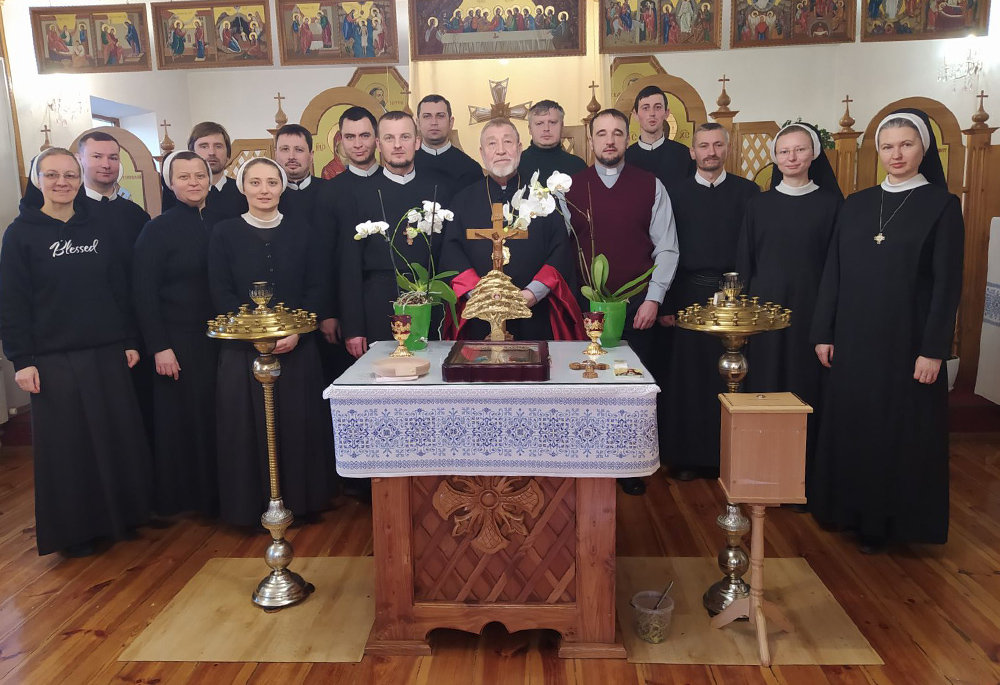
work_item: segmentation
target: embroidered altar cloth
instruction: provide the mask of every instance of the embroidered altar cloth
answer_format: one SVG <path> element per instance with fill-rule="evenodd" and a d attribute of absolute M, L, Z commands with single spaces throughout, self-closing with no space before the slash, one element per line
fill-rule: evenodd
<path fill-rule="evenodd" d="M 444 383 L 440 367 L 453 342 L 434 341 L 416 355 L 430 358 L 430 374 L 409 383 L 376 383 L 371 363 L 390 354 L 396 343 L 374 343 L 366 354 L 323 392 L 331 407 L 338 473 L 347 477 L 382 477 L 438 475 L 498 475 L 576 477 L 622 477 L 651 475 L 659 466 L 655 395 L 660 391 L 628 345 L 610 349 L 599 361 L 627 360 L 629 367 L 643 369 L 643 377 L 614 376 L 612 370 L 600 371 L 598 379 L 584 380 L 580 371 L 570 371 L 568 363 L 583 360 L 584 342 L 550 342 L 551 380 L 541 383 Z"/>

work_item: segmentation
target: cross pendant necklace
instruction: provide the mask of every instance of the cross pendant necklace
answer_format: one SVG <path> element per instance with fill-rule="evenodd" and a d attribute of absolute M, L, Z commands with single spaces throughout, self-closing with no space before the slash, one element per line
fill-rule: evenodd
<path fill-rule="evenodd" d="M 897 208 L 893 211 L 888 220 L 882 221 L 883 213 L 884 199 L 886 192 L 883 188 L 880 200 L 879 231 L 873 238 L 877 245 L 881 245 L 886 239 L 884 234 L 884 230 L 908 199 L 914 189 L 909 190 L 906 196 Z"/>

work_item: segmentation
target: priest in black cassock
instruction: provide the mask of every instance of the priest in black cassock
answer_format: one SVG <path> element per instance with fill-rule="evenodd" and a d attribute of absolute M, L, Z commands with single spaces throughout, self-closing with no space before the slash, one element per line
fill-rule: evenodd
<path fill-rule="evenodd" d="M 627 162 L 652 173 L 668 188 L 675 183 L 692 175 L 695 168 L 688 146 L 668 138 L 669 126 L 667 122 L 670 112 L 666 94 L 657 86 L 647 86 L 638 93 L 634 102 L 633 110 L 640 124 L 640 136 L 638 141 L 628 147 L 625 158 Z"/>
<path fill-rule="evenodd" d="M 577 243 L 587 264 L 592 263 L 594 254 L 604 254 L 609 262 L 607 289 L 614 292 L 653 268 L 648 287 L 629 301 L 626 311 L 626 321 L 622 339 L 627 341 L 647 369 L 654 371 L 654 326 L 658 323 L 661 305 L 673 281 L 678 262 L 678 241 L 671 199 L 660 181 L 652 174 L 625 162 L 624 158 L 628 137 L 628 118 L 619 110 L 610 109 L 599 112 L 590 123 L 591 142 L 596 164 L 575 175 L 567 199 Z M 646 491 L 641 478 L 627 478 L 620 481 L 626 494 L 639 495 Z"/>
<path fill-rule="evenodd" d="M 242 165 L 235 182 L 247 195 L 250 210 L 242 216 L 219 223 L 212 229 L 208 258 L 210 288 L 216 313 L 232 312 L 249 301 L 249 291 L 255 282 L 269 281 L 273 289 L 272 304 L 282 302 L 290 309 L 302 308 L 326 319 L 328 307 L 324 255 L 307 222 L 294 215 L 286 217 L 277 209 L 286 181 L 283 169 L 269 158 L 256 157 Z M 281 361 L 281 377 L 275 391 L 278 449 L 281 461 L 281 489 L 285 504 L 295 515 L 311 517 L 328 508 L 334 481 L 333 437 L 328 405 L 322 398 L 322 372 L 314 333 L 291 335 L 278 341 L 274 351 Z M 267 445 L 263 409 L 263 391 L 251 368 L 258 353 L 249 341 L 221 341 L 217 377 L 217 449 L 221 519 L 234 525 L 257 526 L 268 499 Z"/>
<path fill-rule="evenodd" d="M 821 410 L 821 383 L 823 367 L 818 362 L 809 333 L 821 277 L 838 212 L 843 200 L 834 172 L 822 148 L 818 132 L 809 124 L 793 123 L 780 130 L 771 143 L 772 181 L 770 191 L 753 196 L 748 204 L 737 253 L 737 268 L 748 295 L 792 309 L 792 327 L 754 336 L 748 342 L 746 353 L 752 370 L 744 381 L 746 392 L 792 392 L 814 408 L 808 419 L 807 444 L 807 490 L 812 487 L 811 471 Z"/>
<path fill-rule="evenodd" d="M 205 322 L 216 314 L 211 302 L 207 258 L 211 226 L 202 215 L 212 176 L 206 162 L 196 154 L 187 150 L 173 153 L 163 161 L 163 179 L 174 192 L 178 203 L 145 225 L 135 246 L 135 268 L 133 272 L 133 294 L 137 318 L 146 346 L 156 366 L 153 383 L 154 433 L 155 437 L 153 455 L 154 511 L 163 516 L 193 510 L 210 517 L 218 513 L 218 482 L 215 423 L 216 368 L 220 343 L 205 336 Z"/>
<path fill-rule="evenodd" d="M 580 309 L 575 299 L 573 286 L 567 284 L 564 275 L 574 274 L 575 264 L 564 222 L 558 212 L 554 211 L 547 216 L 533 218 L 527 228 L 527 238 L 507 240 L 510 259 L 503 271 L 519 289 L 532 311 L 532 318 L 508 320 L 507 330 L 516 340 L 585 340 Z M 441 256 L 441 270 L 459 272 L 451 282 L 462 307 L 465 301 L 463 296 L 472 293 L 481 277 L 492 269 L 493 242 L 487 239 L 467 239 L 466 229 L 491 228 L 492 204 L 509 205 L 512 199 L 531 179 L 519 176 L 518 165 L 522 146 L 517 129 L 509 119 L 491 119 L 480 134 L 480 151 L 488 176 L 462 191 L 449 205 L 455 216 L 445 229 L 445 242 Z M 478 319 L 461 320 L 458 338 L 475 340 L 488 338 L 490 330 L 489 323 Z"/>
<path fill-rule="evenodd" d="M 825 525 L 858 532 L 862 552 L 874 553 L 888 543 L 945 543 L 949 525 L 949 458 L 946 360 L 951 352 L 956 314 L 961 295 L 964 246 L 964 223 L 959 199 L 949 192 L 927 114 L 910 108 L 890 114 L 875 131 L 880 160 L 887 173 L 885 182 L 848 196 L 839 215 L 821 283 L 812 332 L 820 362 L 831 368 L 824 401 L 810 510 Z"/>
<path fill-rule="evenodd" d="M 227 130 L 217 122 L 205 121 L 194 126 L 188 140 L 188 150 L 195 152 L 208 162 L 213 176 L 212 183 L 206 202 L 206 215 L 213 224 L 224 220 L 237 217 L 248 211 L 247 201 L 231 179 L 226 176 L 225 171 L 232 155 L 231 140 Z M 177 200 L 170 189 L 163 185 L 163 194 L 162 209 L 166 212 Z"/>
<path fill-rule="evenodd" d="M 522 153 L 518 171 L 523 178 L 530 179 L 535 171 L 539 171 L 539 179 L 543 186 L 552 173 L 556 171 L 571 176 L 585 169 L 587 165 L 585 160 L 564 150 L 562 146 L 562 134 L 564 122 L 564 109 L 554 100 L 542 100 L 531 107 L 528 113 L 528 127 L 531 138 L 530 145 Z"/>
<path fill-rule="evenodd" d="M 690 154 L 697 166 L 696 174 L 673 184 L 668 190 L 673 204 L 680 250 L 680 265 L 669 299 L 672 312 L 697 303 L 703 305 L 718 291 L 722 273 L 734 271 L 740 231 L 748 202 L 760 190 L 752 181 L 727 173 L 724 168 L 729 146 L 728 132 L 718 123 L 706 123 L 696 129 Z M 726 390 L 717 370 L 718 360 L 724 350 L 715 337 L 703 333 L 679 329 L 675 330 L 666 385 L 667 417 L 661 424 L 661 442 L 672 445 L 664 460 L 674 468 L 674 475 L 682 480 L 717 477 L 719 462 L 720 409 L 717 394 Z"/>
<path fill-rule="evenodd" d="M 443 177 L 447 184 L 447 189 L 452 197 L 462 190 L 483 177 L 482 167 L 468 155 L 451 144 L 450 137 L 454 124 L 450 102 L 440 95 L 432 94 L 423 98 L 417 106 L 417 120 L 421 143 L 415 158 L 415 166 L 422 171 L 433 172 Z"/>
<path fill-rule="evenodd" d="M 399 296 L 394 269 L 408 270 L 403 261 L 429 264 L 431 255 L 439 262 L 442 237 L 439 233 L 430 235 L 430 252 L 424 239 L 414 240 L 409 244 L 399 221 L 412 209 L 421 209 L 423 201 L 434 201 L 446 209 L 451 199 L 446 180 L 432 172 L 414 168 L 414 158 L 421 141 L 413 117 L 403 111 L 391 111 L 381 115 L 377 130 L 378 147 L 383 165 L 382 171 L 361 187 L 356 195 L 353 218 L 340 231 L 341 253 L 340 286 L 341 321 L 348 351 L 356 358 L 364 354 L 370 341 L 392 339 L 388 316 L 393 313 L 392 302 Z M 354 240 L 357 226 L 367 221 L 388 223 L 386 234 L 403 256 L 399 257 L 381 236 L 374 235 L 361 240 Z M 431 335 L 435 333 L 432 319 Z"/>
<path fill-rule="evenodd" d="M 87 197 L 90 211 L 94 217 L 106 222 L 117 251 L 123 261 L 127 278 L 131 278 L 134 245 L 142 229 L 151 218 L 144 209 L 127 197 L 129 193 L 118 184 L 122 173 L 120 158 L 121 146 L 114 137 L 102 131 L 94 131 L 82 136 L 78 142 L 77 157 L 83 170 L 83 189 Z M 153 363 L 148 350 L 141 350 L 140 359 L 131 371 L 136 396 L 142 413 L 145 430 L 152 449 L 154 428 L 153 411 Z"/>
<path fill-rule="evenodd" d="M 313 135 L 304 127 L 298 124 L 286 124 L 275 133 L 275 160 L 284 170 L 288 179 L 288 186 L 281 197 L 279 209 L 285 216 L 298 215 L 314 227 L 319 225 L 319 206 L 318 199 L 327 180 L 313 175 Z"/>

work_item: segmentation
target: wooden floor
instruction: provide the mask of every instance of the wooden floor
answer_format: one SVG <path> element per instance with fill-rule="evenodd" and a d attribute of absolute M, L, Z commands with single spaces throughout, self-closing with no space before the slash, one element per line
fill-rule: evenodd
<path fill-rule="evenodd" d="M 951 466 L 951 533 L 948 545 L 904 548 L 876 558 L 860 555 L 850 538 L 820 531 L 810 516 L 774 509 L 768 519 L 767 555 L 805 557 L 886 663 L 880 667 L 732 667 L 631 665 L 623 661 L 564 661 L 556 658 L 553 635 L 541 632 L 510 635 L 491 625 L 483 637 L 444 631 L 433 633 L 433 658 L 365 658 L 360 664 L 122 663 L 116 657 L 209 558 L 261 555 L 265 539 L 204 521 L 182 520 L 167 528 L 142 530 L 142 538 L 118 544 L 97 558 L 66 560 L 55 554 L 40 558 L 35 551 L 30 448 L 13 447 L 0 450 L 0 682 L 44 685 L 98 683 L 181 685 L 276 684 L 392 685 L 402 683 L 440 685 L 519 684 L 558 685 L 789 684 L 915 684 L 994 685 L 1000 682 L 1000 437 L 955 436 Z M 709 482 L 678 483 L 656 475 L 643 499 L 619 495 L 618 551 L 621 556 L 714 556 L 725 540 L 714 521 L 724 504 L 717 484 Z M 371 554 L 370 510 L 346 500 L 321 523 L 290 532 L 298 556 Z M 349 616 L 329 616 L 331 622 L 352 620 Z"/>

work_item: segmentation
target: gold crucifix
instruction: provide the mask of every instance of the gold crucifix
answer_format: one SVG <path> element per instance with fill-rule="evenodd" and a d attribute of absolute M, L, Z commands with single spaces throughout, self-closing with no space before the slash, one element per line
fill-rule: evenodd
<path fill-rule="evenodd" d="M 608 364 L 596 362 L 592 360 L 587 360 L 583 362 L 573 362 L 568 365 L 571 370 L 584 370 L 583 378 L 588 379 L 594 379 L 598 377 L 597 370 L 606 370 L 609 368 Z"/>
<path fill-rule="evenodd" d="M 493 270 L 503 273 L 504 255 L 504 244 L 507 239 L 523 239 L 528 237 L 527 232 L 519 229 L 504 231 L 503 224 L 503 205 L 499 203 L 492 203 L 491 228 L 474 228 L 466 230 L 466 238 L 471 240 L 476 239 L 488 239 L 493 241 L 493 251 L 492 256 Z"/>

